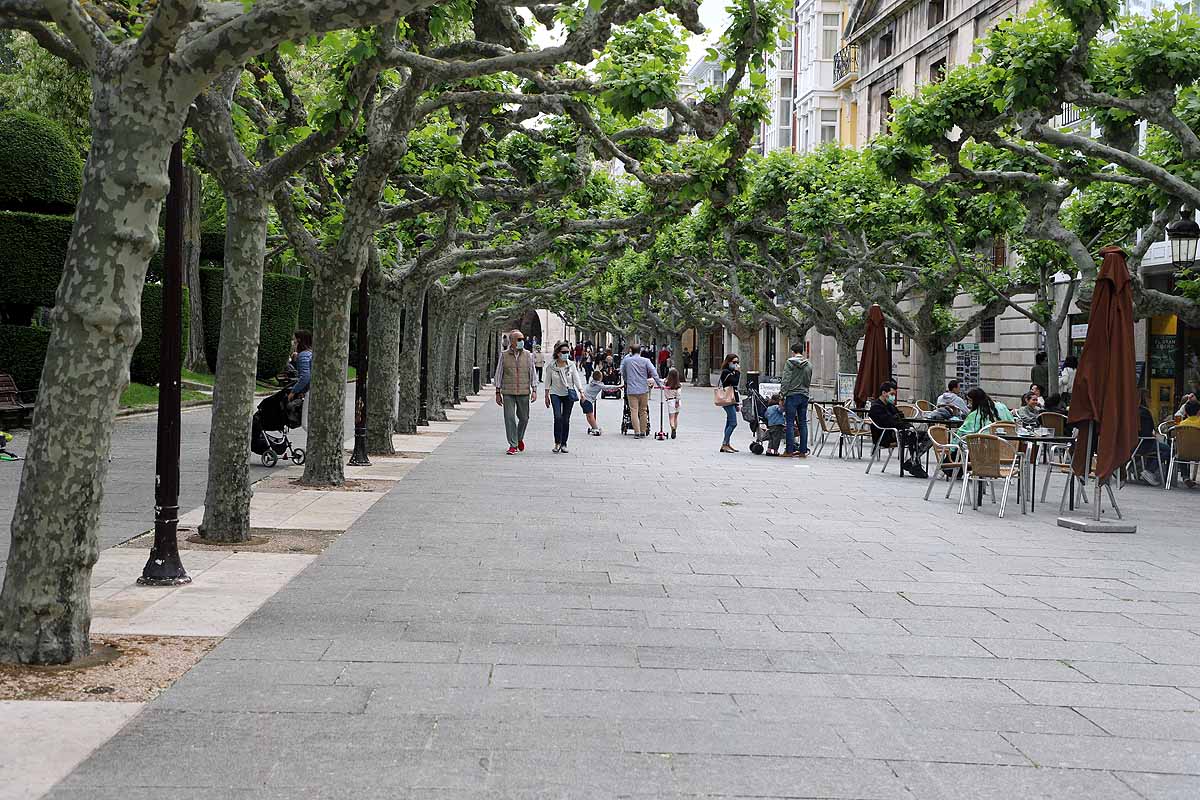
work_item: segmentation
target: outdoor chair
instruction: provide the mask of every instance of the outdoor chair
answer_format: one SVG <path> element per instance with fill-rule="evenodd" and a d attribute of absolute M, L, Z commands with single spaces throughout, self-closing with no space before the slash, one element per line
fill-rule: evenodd
<path fill-rule="evenodd" d="M 1021 454 L 1014 444 L 991 434 L 969 434 L 965 438 L 967 451 L 964 457 L 965 462 L 962 493 L 960 498 L 959 513 L 963 511 L 969 492 L 972 498 L 972 509 L 977 508 L 975 494 L 971 492 L 972 484 L 979 485 L 985 482 L 990 485 L 996 481 L 1004 481 L 1004 488 L 1000 504 L 999 517 L 1003 519 L 1012 479 L 1017 478 L 1018 499 L 1023 503 L 1021 496 Z"/>
<path fill-rule="evenodd" d="M 871 456 L 866 469 L 866 474 L 870 473 L 871 468 L 877 460 L 880 449 L 886 449 L 888 453 L 881 469 L 881 473 L 885 472 L 895 449 L 899 447 L 899 441 L 900 433 L 899 429 L 880 426 L 868 417 L 866 421 L 870 431 L 878 432 L 878 436 L 869 433 L 874 440 Z M 890 431 L 891 435 L 891 444 L 881 445 Z M 904 466 L 900 465 L 901 473 Z"/>
<path fill-rule="evenodd" d="M 918 417 L 920 414 L 920 409 L 915 403 L 899 402 L 895 404 L 897 409 L 905 418 L 912 419 Z"/>
<path fill-rule="evenodd" d="M 857 444 L 860 459 L 862 456 L 862 445 L 864 437 L 870 437 L 870 429 L 863 424 L 861 420 L 856 417 L 852 417 L 850 410 L 843 406 L 835 406 L 833 410 L 839 434 L 839 457 L 843 452 L 843 445 L 848 443 L 849 449 L 852 453 L 854 448 Z"/>
<path fill-rule="evenodd" d="M 1014 422 L 1004 421 L 995 421 L 984 428 L 983 432 L 998 436 L 1005 435 L 1016 435 L 1018 431 L 1018 424 Z"/>
<path fill-rule="evenodd" d="M 17 426 L 23 425 L 32 413 L 33 406 L 23 401 L 23 397 L 32 395 L 32 392 L 23 392 L 19 390 L 13 378 L 9 374 L 0 373 L 0 420 L 7 418 L 13 418 Z"/>
<path fill-rule="evenodd" d="M 1140 480 L 1145 483 L 1158 486 L 1158 479 L 1152 480 L 1147 477 L 1146 462 L 1157 462 L 1158 468 L 1157 475 L 1161 478 L 1165 476 L 1164 465 L 1158 437 L 1154 435 L 1148 436 L 1139 436 L 1137 445 L 1123 469 L 1127 479 Z"/>
<path fill-rule="evenodd" d="M 920 411 L 925 413 L 935 411 L 936 407 L 930 402 L 926 400 L 916 400 L 915 405 Z"/>
<path fill-rule="evenodd" d="M 823 404 L 813 402 L 810 406 L 815 423 L 810 426 L 811 432 L 810 436 L 811 440 L 810 445 L 814 456 L 819 456 L 828 442 L 829 434 L 835 432 L 837 425 L 836 420 L 831 418 L 830 413 Z"/>
<path fill-rule="evenodd" d="M 1056 412 L 1044 412 L 1039 415 L 1038 421 L 1039 426 L 1052 430 L 1055 436 L 1063 436 L 1066 429 L 1067 419 L 1066 415 Z"/>
<path fill-rule="evenodd" d="M 1171 489 L 1178 464 L 1185 464 L 1189 470 L 1200 465 L 1200 428 L 1176 426 L 1172 431 L 1171 456 L 1165 483 L 1165 489 Z"/>
<path fill-rule="evenodd" d="M 930 450 L 934 459 L 934 463 L 929 469 L 929 481 L 924 499 L 928 501 L 934 484 L 938 477 L 943 475 L 945 470 L 949 469 L 948 486 L 945 497 L 949 498 L 955 484 L 962 475 L 965 458 L 965 448 L 956 447 L 952 442 L 950 430 L 946 426 L 940 425 L 931 425 L 927 431 L 932 444 Z"/>

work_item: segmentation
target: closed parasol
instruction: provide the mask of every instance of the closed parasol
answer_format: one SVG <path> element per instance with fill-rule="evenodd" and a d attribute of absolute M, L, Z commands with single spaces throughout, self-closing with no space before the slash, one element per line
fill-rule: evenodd
<path fill-rule="evenodd" d="M 853 393 L 856 405 L 863 408 L 869 399 L 876 396 L 881 385 L 890 378 L 888 351 L 884 318 L 880 308 L 877 304 L 871 306 L 868 311 L 862 353 Z"/>
<path fill-rule="evenodd" d="M 1101 251 L 1103 260 L 1091 302 L 1087 335 L 1075 378 L 1068 421 L 1079 430 L 1073 465 L 1076 475 L 1085 476 L 1088 437 L 1095 436 L 1096 475 L 1102 483 L 1127 462 L 1138 443 L 1138 396 L 1135 361 L 1132 286 L 1124 252 L 1118 247 L 1108 247 Z"/>

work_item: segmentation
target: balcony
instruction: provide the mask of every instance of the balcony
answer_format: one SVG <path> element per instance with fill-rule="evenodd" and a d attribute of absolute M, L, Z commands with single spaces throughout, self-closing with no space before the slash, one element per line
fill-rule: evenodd
<path fill-rule="evenodd" d="M 852 83 L 857 79 L 859 70 L 857 45 L 847 45 L 835 54 L 834 59 L 833 89 L 839 89 Z"/>

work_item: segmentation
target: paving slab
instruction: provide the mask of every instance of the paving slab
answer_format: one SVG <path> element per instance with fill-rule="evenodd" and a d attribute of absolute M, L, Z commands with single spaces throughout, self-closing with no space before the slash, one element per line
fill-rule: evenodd
<path fill-rule="evenodd" d="M 705 390 L 688 390 L 678 440 L 635 440 L 618 434 L 620 404 L 599 404 L 604 437 L 586 437 L 576 421 L 568 455 L 551 453 L 550 414 L 535 406 L 524 454 L 505 456 L 500 411 L 485 400 L 449 412 L 449 422 L 398 441 L 405 470 L 328 550 L 252 613 L 210 655 L 55 789 L 51 798 L 140 798 L 150 788 L 207 797 L 615 798 L 780 797 L 946 799 L 1195 797 L 1200 777 L 1200 543 L 1194 535 L 1195 496 L 1127 485 L 1120 500 L 1139 532 L 1120 537 L 1059 528 L 1051 505 L 1000 519 L 991 503 L 963 514 L 937 491 L 924 502 L 925 481 L 865 473 L 863 461 L 824 456 L 785 461 L 750 455 L 744 425 L 734 441 L 742 453 L 718 454 L 723 417 Z M 119 607 L 128 599 L 112 574 L 97 587 L 98 600 Z M 165 777 L 155 764 L 194 751 L 196 761 Z M 360 479 L 384 480 L 393 462 L 380 458 Z"/>

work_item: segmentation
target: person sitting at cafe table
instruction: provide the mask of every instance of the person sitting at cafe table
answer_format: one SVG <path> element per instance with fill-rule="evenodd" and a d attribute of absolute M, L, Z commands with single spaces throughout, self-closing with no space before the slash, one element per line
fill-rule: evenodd
<path fill-rule="evenodd" d="M 1194 398 L 1185 404 L 1183 410 L 1185 415 L 1179 423 L 1177 427 L 1190 428 L 1200 428 L 1200 399 Z"/>
<path fill-rule="evenodd" d="M 970 434 L 978 433 L 994 423 L 1000 421 L 1015 422 L 1012 412 L 1002 402 L 994 401 L 981 387 L 976 387 L 967 392 L 967 402 L 971 410 L 962 424 L 954 433 L 955 439 L 959 441 L 964 437 Z"/>
<path fill-rule="evenodd" d="M 1022 398 L 1022 405 L 1014 414 L 1015 420 L 1026 428 L 1034 428 L 1039 427 L 1039 419 L 1043 409 L 1037 402 L 1038 398 L 1031 392 L 1027 392 Z"/>
<path fill-rule="evenodd" d="M 872 438 L 881 448 L 896 446 L 895 438 L 891 431 L 879 430 L 886 428 L 898 429 L 908 454 L 908 460 L 900 465 L 900 469 L 916 477 L 927 478 L 927 474 L 920 462 L 920 456 L 929 448 L 929 438 L 925 433 L 916 431 L 910 421 L 895 407 L 897 386 L 890 381 L 886 381 L 880 387 L 877 399 L 870 404 L 868 415 L 876 427 L 871 427 Z"/>
<path fill-rule="evenodd" d="M 958 379 L 951 379 L 948 384 L 947 390 L 938 396 L 935 405 L 948 410 L 958 417 L 964 417 L 969 411 L 966 401 L 963 399 L 962 392 Z"/>

